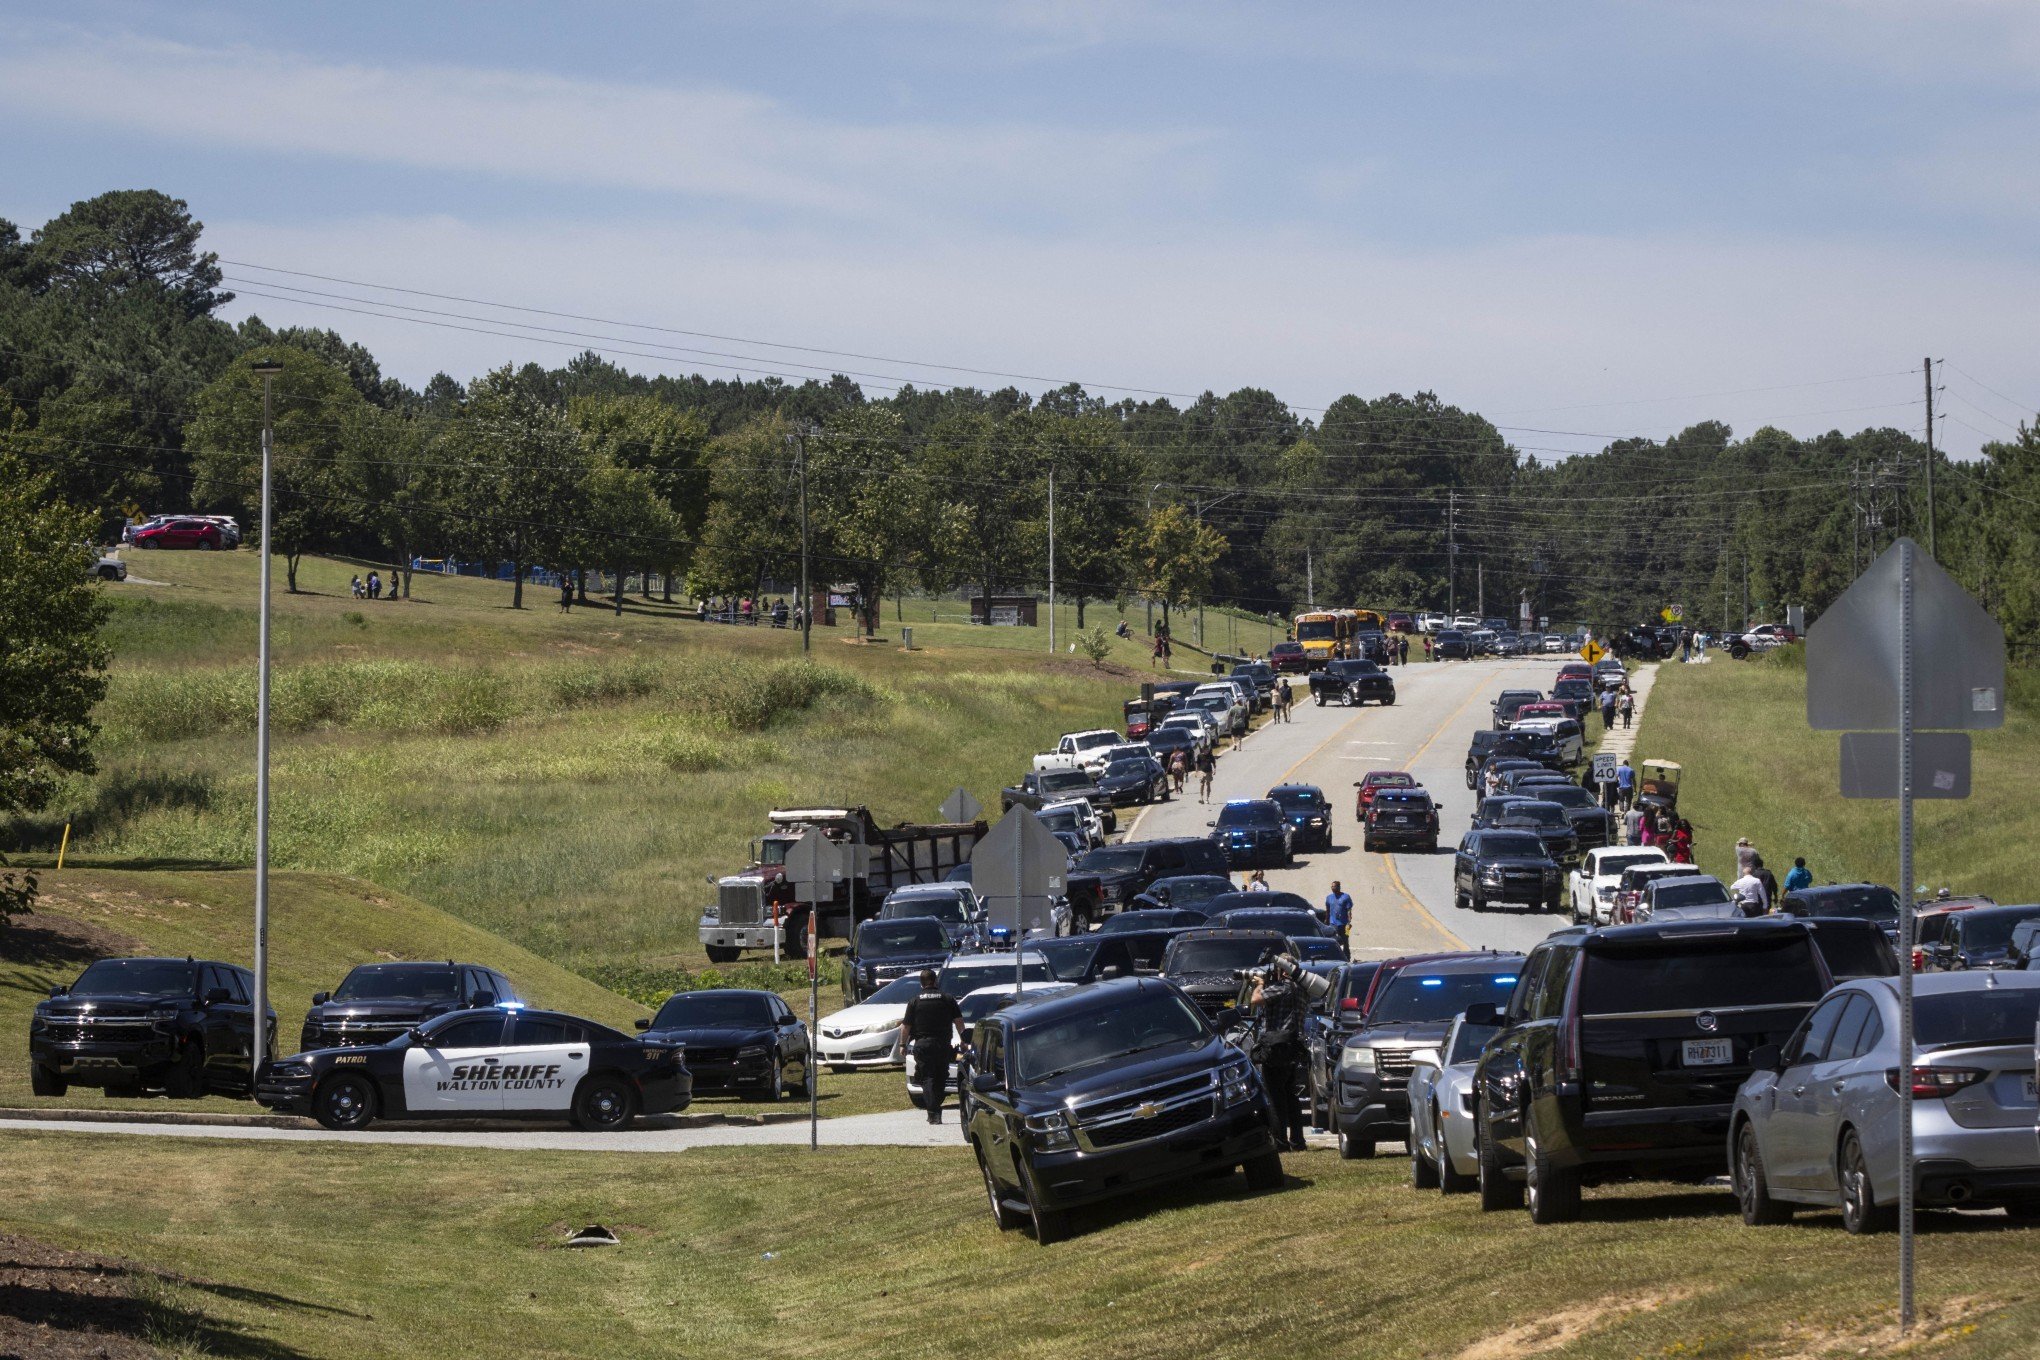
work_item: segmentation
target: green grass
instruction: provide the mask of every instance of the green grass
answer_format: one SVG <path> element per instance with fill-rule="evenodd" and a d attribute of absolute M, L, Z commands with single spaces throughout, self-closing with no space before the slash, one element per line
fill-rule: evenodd
<path fill-rule="evenodd" d="M 1833 1214 L 1806 1215 L 1787 1228 L 1744 1229 L 1726 1192 L 1650 1186 L 1591 1193 L 1584 1222 L 1539 1230 L 1520 1212 L 1483 1216 L 1471 1199 L 1406 1190 L 1399 1162 L 1343 1163 L 1328 1152 L 1288 1158 L 1290 1189 L 1251 1197 L 1240 1180 L 1200 1182 L 1085 1212 L 1073 1239 L 1047 1249 L 990 1227 L 974 1165 L 965 1149 L 695 1149 L 679 1156 L 511 1152 L 327 1144 L 282 1149 L 169 1138 L 143 1141 L 50 1131 L 0 1142 L 0 1170 L 10 1187 L 0 1225 L 62 1246 L 124 1256 L 178 1280 L 159 1289 L 181 1335 L 221 1353 L 348 1357 L 644 1355 L 1066 1357 L 1298 1356 L 1507 1358 L 1541 1353 L 1596 1360 L 1642 1357 L 1836 1357 L 1888 1353 L 1895 1292 L 1895 1240 L 1847 1238 Z M 2029 1356 L 2040 1341 L 2040 1233 L 1993 1219 L 1928 1215 L 1920 1244 L 1923 1355 Z M 623 1247 L 585 1253 L 555 1249 L 567 1230 L 593 1221 L 619 1229 Z"/>
<path fill-rule="evenodd" d="M 284 871 L 271 877 L 271 1003 L 277 1013 L 280 1050 L 293 1048 L 312 992 L 333 989 L 354 963 L 390 959 L 457 959 L 497 966 L 537 1005 L 583 1015 L 626 1030 L 673 990 L 725 983 L 779 990 L 803 1017 L 808 1013 L 804 968 L 748 965 L 720 973 L 617 969 L 603 986 L 411 897 L 345 876 Z M 44 874 L 45 895 L 35 914 L 0 937 L 0 1034 L 26 1035 L 30 1010 L 54 984 L 71 982 L 93 957 L 123 953 L 189 955 L 248 964 L 252 947 L 253 879 L 244 871 L 68 869 Z M 200 1110 L 215 1113 L 251 1113 L 252 1106 L 216 1097 L 194 1102 L 109 1099 L 94 1088 L 78 1087 L 60 1099 L 31 1096 L 24 1047 L 12 1047 L 0 1061 L 0 1107 Z M 896 1072 L 822 1074 L 819 1107 L 829 1117 L 907 1107 L 903 1080 Z M 705 1093 L 696 1113 L 755 1114 L 782 1108 Z M 837 1009 L 841 995 L 831 984 L 821 989 L 822 1015 Z"/>
<path fill-rule="evenodd" d="M 1698 863 L 1703 871 L 1732 879 L 1736 839 L 1747 835 L 1781 880 L 1796 856 L 1804 856 L 1816 882 L 1873 881 L 1898 887 L 1896 802 L 1845 800 L 1839 796 L 1839 733 L 1810 731 L 1805 719 L 1803 652 L 1795 647 L 1743 664 L 1719 656 L 1706 664 L 1661 666 L 1639 733 L 1637 758 L 1667 758 L 1684 765 L 1679 810 L 1693 822 Z M 2040 724 L 2035 724 L 2034 676 L 2013 674 L 2004 729 L 1973 734 L 1974 789 L 1969 800 L 1916 802 L 1916 884 L 1989 894 L 2003 903 L 2034 900 L 2027 833 L 2032 824 L 2033 790 L 2040 779 Z"/>
<path fill-rule="evenodd" d="M 354 602 L 344 589 L 357 564 L 307 558 L 298 596 L 277 595 L 271 862 L 282 868 L 353 875 L 419 898 L 573 969 L 700 967 L 695 925 L 712 876 L 742 866 L 768 807 L 805 802 L 870 805 L 884 822 L 927 819 L 958 784 L 988 805 L 1060 731 L 1116 723 L 1138 680 L 1125 668 L 992 646 L 1043 633 L 936 623 L 911 653 L 820 634 L 809 662 L 791 632 L 704 624 L 633 600 L 623 617 L 586 609 L 562 615 L 545 591 L 527 592 L 528 610 L 510 611 L 504 584 L 419 574 L 409 602 Z M 49 812 L 13 822 L 10 839 L 28 862 L 49 862 L 69 822 L 73 862 L 108 865 L 169 861 L 239 867 L 253 860 L 253 554 L 134 554 L 135 572 L 165 585 L 114 587 L 117 659 L 100 713 L 102 775 L 73 781 Z"/>

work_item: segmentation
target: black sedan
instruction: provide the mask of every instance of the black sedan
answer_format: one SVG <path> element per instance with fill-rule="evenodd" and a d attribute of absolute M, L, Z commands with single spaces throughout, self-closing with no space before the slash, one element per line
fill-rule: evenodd
<path fill-rule="evenodd" d="M 1455 855 L 1453 882 L 1456 907 L 1483 910 L 1491 903 L 1518 903 L 1535 909 L 1556 910 L 1562 894 L 1561 868 L 1547 853 L 1544 842 L 1531 831 L 1496 829 L 1469 831 Z"/>
<path fill-rule="evenodd" d="M 1098 776 L 1097 784 L 1111 802 L 1118 806 L 1155 803 L 1168 801 L 1170 794 L 1169 780 L 1159 760 L 1152 756 L 1123 756 L 1110 762 Z"/>
<path fill-rule="evenodd" d="M 558 1013 L 510 1007 L 449 1012 L 378 1046 L 322 1049 L 296 1054 L 266 1066 L 257 1084 L 256 1101 L 274 1111 L 311 1116 L 329 1130 L 365 1130 L 376 1119 L 497 1118 L 566 1119 L 585 1131 L 613 1131 L 627 1128 L 639 1114 L 658 1115 L 686 1108 L 693 1084 L 680 1045 L 653 1038 L 634 1039 L 593 1021 Z"/>
<path fill-rule="evenodd" d="M 809 1044 L 807 1028 L 776 993 L 762 990 L 714 989 L 673 994 L 652 1020 L 638 1022 L 648 1041 L 684 1047 L 687 1064 L 697 1086 L 752 1093 L 761 1100 L 774 1101 L 805 1086 Z"/>

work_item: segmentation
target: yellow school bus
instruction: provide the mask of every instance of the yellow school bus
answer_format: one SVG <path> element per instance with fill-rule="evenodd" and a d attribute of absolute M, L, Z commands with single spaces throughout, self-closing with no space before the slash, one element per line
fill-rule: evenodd
<path fill-rule="evenodd" d="M 1302 646 L 1310 665 L 1314 668 L 1323 666 L 1328 661 L 1349 655 L 1351 642 L 1356 630 L 1356 619 L 1352 610 L 1314 610 L 1298 614 L 1294 620 L 1295 638 Z"/>
<path fill-rule="evenodd" d="M 1385 619 L 1381 613 L 1367 609 L 1356 609 L 1349 611 L 1355 619 L 1354 631 L 1357 633 L 1370 631 L 1385 632 Z"/>

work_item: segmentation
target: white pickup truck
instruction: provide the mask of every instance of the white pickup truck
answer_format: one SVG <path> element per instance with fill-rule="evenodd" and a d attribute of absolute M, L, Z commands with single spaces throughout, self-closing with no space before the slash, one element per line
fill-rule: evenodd
<path fill-rule="evenodd" d="M 1083 768 L 1095 774 L 1102 770 L 1106 758 L 1105 753 L 1112 747 L 1125 743 L 1123 735 L 1109 728 L 1064 734 L 1053 751 L 1040 753 L 1033 757 L 1032 768 L 1036 771 Z"/>
<path fill-rule="evenodd" d="M 1668 856 L 1659 847 L 1615 846 L 1595 848 L 1587 851 L 1579 866 L 1569 874 L 1568 885 L 1572 920 L 1578 924 L 1605 925 L 1612 923 L 1613 896 L 1625 869 L 1640 864 L 1669 863 Z"/>

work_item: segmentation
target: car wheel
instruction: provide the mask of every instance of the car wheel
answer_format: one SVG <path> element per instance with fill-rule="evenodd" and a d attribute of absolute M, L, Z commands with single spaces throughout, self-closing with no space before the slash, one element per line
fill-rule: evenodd
<path fill-rule="evenodd" d="M 1266 1192 L 1281 1189 L 1285 1179 L 1279 1153 L 1269 1152 L 1245 1161 L 1243 1166 L 1249 1191 Z"/>
<path fill-rule="evenodd" d="M 200 551 L 209 551 L 214 549 L 216 545 L 210 541 L 201 538 L 195 545 Z"/>
<path fill-rule="evenodd" d="M 1437 1163 L 1438 1187 L 1443 1194 L 1456 1194 L 1469 1192 L 1477 1188 L 1478 1180 L 1476 1176 L 1460 1172 L 1454 1164 L 1445 1140 L 1441 1124 L 1434 1109 L 1433 1125 L 1438 1131 L 1439 1158 Z"/>
<path fill-rule="evenodd" d="M 740 955 L 740 950 L 734 947 L 714 945 L 706 945 L 705 950 L 708 959 L 711 963 L 724 964 L 736 962 Z"/>
<path fill-rule="evenodd" d="M 1338 1136 L 1338 1149 L 1343 1160 L 1362 1160 L 1374 1158 L 1376 1150 L 1375 1141 L 1341 1130 Z"/>
<path fill-rule="evenodd" d="M 1842 1219 L 1845 1230 L 1854 1235 L 1874 1234 L 1888 1230 L 1892 1222 L 1893 1210 L 1877 1204 L 1858 1134 L 1852 1129 L 1844 1137 L 1839 1157 Z"/>
<path fill-rule="evenodd" d="M 612 1075 L 593 1077 L 583 1084 L 573 1103 L 572 1114 L 575 1127 L 589 1132 L 615 1132 L 628 1128 L 635 1118 L 636 1097 L 634 1091 L 622 1078 Z"/>
<path fill-rule="evenodd" d="M 1471 901 L 1468 895 L 1454 888 L 1454 907 L 1458 910 L 1471 910 Z"/>
<path fill-rule="evenodd" d="M 1472 910 L 1476 912 L 1485 912 L 1488 908 L 1488 901 L 1480 894 L 1471 894 L 1470 901 Z"/>
<path fill-rule="evenodd" d="M 196 1099 L 206 1095 L 205 1055 L 202 1045 L 196 1042 L 187 1042 L 176 1061 L 165 1071 L 164 1084 L 165 1094 L 174 1099 Z"/>
<path fill-rule="evenodd" d="M 338 1131 L 357 1131 L 367 1128 L 376 1115 L 376 1101 L 374 1089 L 365 1077 L 354 1073 L 341 1073 L 325 1081 L 318 1087 L 313 1100 L 313 1115 L 317 1122 L 326 1129 Z"/>
<path fill-rule="evenodd" d="M 1477 1180 L 1480 1208 L 1484 1213 L 1521 1207 L 1524 1199 L 1523 1186 L 1508 1179 L 1501 1168 L 1499 1149 L 1495 1144 L 1483 1110 L 1478 1104 L 1474 1114 L 1477 1144 Z"/>
<path fill-rule="evenodd" d="M 1020 1178 L 1028 1207 L 1028 1213 L 1036 1243 L 1045 1246 L 1067 1236 L 1067 1216 L 1065 1211 L 1047 1207 L 1035 1178 L 1024 1165 L 1020 1169 Z"/>
<path fill-rule="evenodd" d="M 776 1103 L 784 1099 L 787 1091 L 786 1073 L 784 1063 L 775 1059 L 768 1080 L 759 1093 L 763 1101 Z"/>
<path fill-rule="evenodd" d="M 60 1097 L 66 1094 L 69 1085 L 61 1074 L 40 1064 L 31 1064 L 31 1090 L 33 1095 L 40 1097 Z"/>
<path fill-rule="evenodd" d="M 1322 1132 L 1327 1131 L 1331 1125 L 1331 1114 L 1329 1105 L 1315 1083 L 1313 1082 L 1310 1101 L 1310 1126 L 1313 1131 Z"/>
<path fill-rule="evenodd" d="M 1437 1170 L 1424 1154 L 1417 1138 L 1412 1134 L 1408 1140 L 1410 1186 L 1414 1190 L 1434 1189 L 1438 1183 Z"/>
<path fill-rule="evenodd" d="M 1015 1230 L 1021 1226 L 1023 1216 L 1005 1203 L 982 1150 L 973 1139 L 972 1144 L 983 1179 L 994 1224 L 1001 1232 Z"/>
<path fill-rule="evenodd" d="M 1760 1149 L 1753 1125 L 1746 1121 L 1738 1132 L 1731 1175 L 1743 1221 L 1750 1226 L 1772 1226 L 1788 1222 L 1793 1216 L 1793 1206 L 1771 1198 Z"/>
<path fill-rule="evenodd" d="M 1539 1225 L 1569 1222 L 1578 1218 L 1581 1206 L 1581 1177 L 1578 1169 L 1558 1169 L 1542 1154 L 1534 1137 L 1527 1141 L 1525 1196 L 1531 1220 Z"/>

